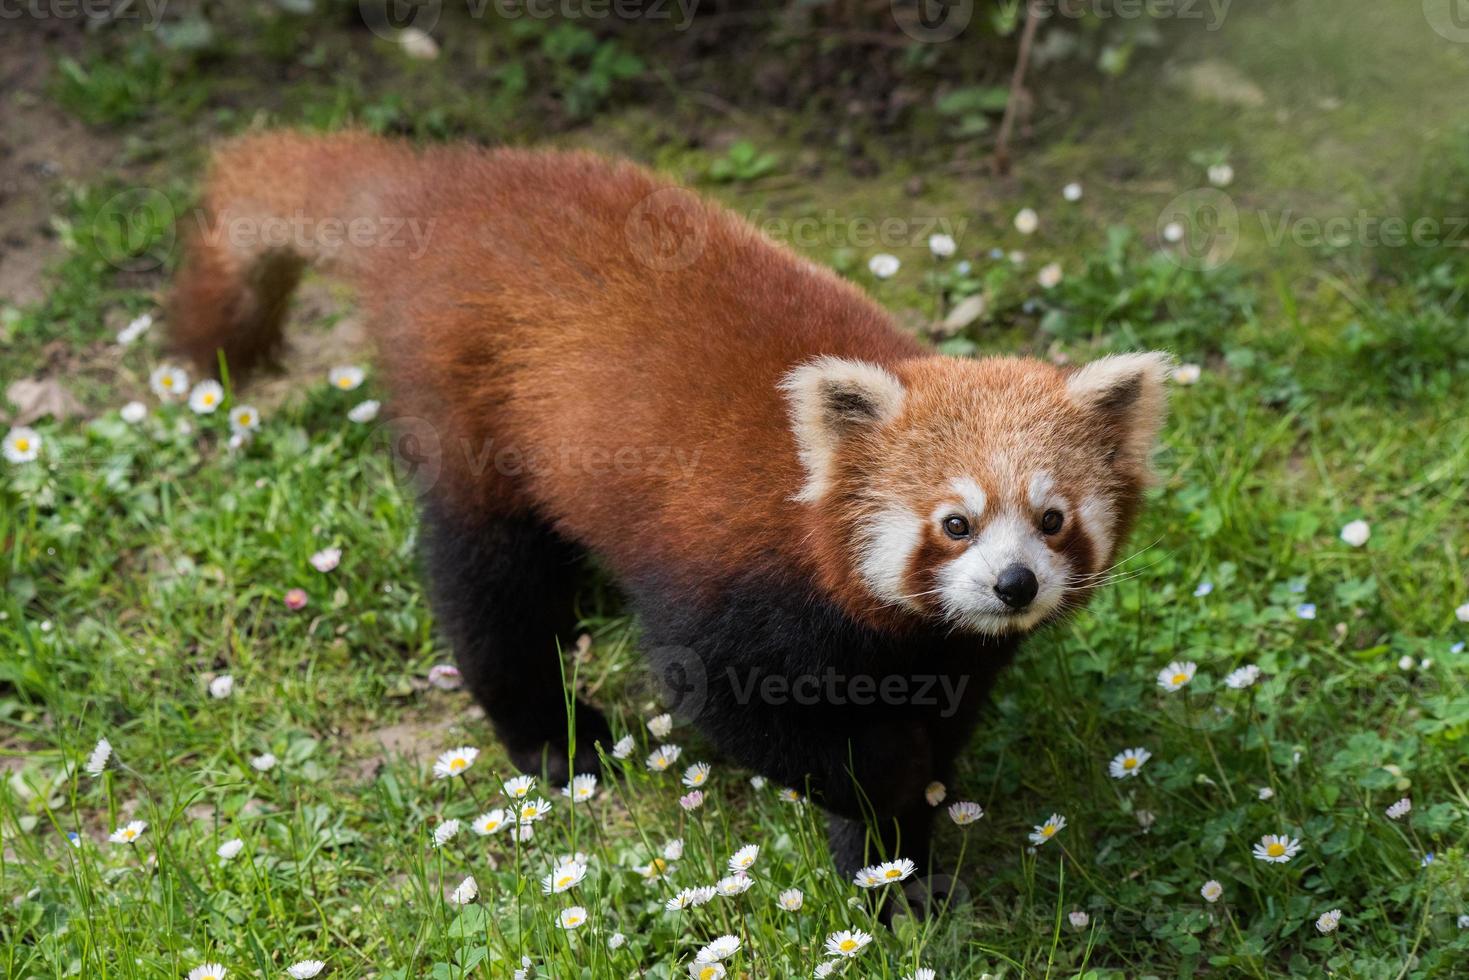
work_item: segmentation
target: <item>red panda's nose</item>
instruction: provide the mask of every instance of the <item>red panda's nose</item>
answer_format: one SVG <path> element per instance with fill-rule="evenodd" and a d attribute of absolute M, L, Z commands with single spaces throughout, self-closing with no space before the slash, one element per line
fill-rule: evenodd
<path fill-rule="evenodd" d="M 1005 604 L 1013 609 L 1024 609 L 1035 597 L 1040 587 L 1034 574 L 1029 568 L 1019 564 L 1012 564 L 1001 572 L 994 587 L 995 593 Z"/>

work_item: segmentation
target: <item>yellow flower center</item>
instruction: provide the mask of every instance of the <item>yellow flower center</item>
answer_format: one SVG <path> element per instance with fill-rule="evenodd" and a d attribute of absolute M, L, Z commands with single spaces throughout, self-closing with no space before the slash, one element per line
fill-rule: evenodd
<path fill-rule="evenodd" d="M 338 383 L 340 388 L 349 388 L 351 384 L 351 379 L 347 377 L 342 377 Z"/>
<path fill-rule="evenodd" d="M 16 439 L 15 445 L 16 449 L 21 452 L 27 452 L 30 448 L 30 441 L 23 437 Z"/>
<path fill-rule="evenodd" d="M 699 972 L 699 980 L 712 980 L 718 976 L 716 967 L 709 965 L 705 965 Z"/>
<path fill-rule="evenodd" d="M 124 838 L 130 840 L 136 837 L 136 831 L 128 829 L 124 831 Z"/>
<path fill-rule="evenodd" d="M 556 884 L 558 888 L 565 888 L 574 880 L 572 875 L 563 875 L 557 879 Z"/>
<path fill-rule="evenodd" d="M 214 404 L 215 396 L 211 394 L 206 393 L 203 397 L 202 402 L 206 405 L 210 405 Z"/>
<path fill-rule="evenodd" d="M 166 375 L 159 380 L 163 388 L 172 388 L 174 384 L 174 379 L 170 376 Z"/>
<path fill-rule="evenodd" d="M 1175 685 L 1180 686 L 1186 683 L 1189 679 L 1187 674 L 1183 673 L 1176 673 L 1172 678 L 1172 683 Z"/>
<path fill-rule="evenodd" d="M 1041 831 L 1042 835 L 1048 838 L 1054 835 L 1057 829 L 1054 825 L 1048 824 L 1043 827 Z"/>
<path fill-rule="evenodd" d="M 1286 846 L 1277 842 L 1268 845 L 1265 852 L 1272 857 L 1278 857 L 1284 854 L 1286 850 Z"/>
<path fill-rule="evenodd" d="M 1132 769 L 1136 767 L 1139 761 L 1134 757 L 1129 757 L 1124 760 L 1122 765 L 1124 769 Z"/>
<path fill-rule="evenodd" d="M 530 819 L 536 815 L 536 808 L 532 806 L 527 806 L 522 809 L 521 813 L 522 819 Z"/>
<path fill-rule="evenodd" d="M 893 869 L 888 869 L 885 873 L 885 877 L 888 879 L 892 879 L 901 877 L 901 871 L 895 868 Z"/>
<path fill-rule="evenodd" d="M 449 766 L 450 770 L 455 772 L 463 770 L 467 764 L 463 758 L 459 757 L 451 760 Z"/>
<path fill-rule="evenodd" d="M 849 952 L 857 948 L 857 944 L 855 940 L 851 939 L 844 939 L 839 944 L 839 948 L 844 952 Z"/>

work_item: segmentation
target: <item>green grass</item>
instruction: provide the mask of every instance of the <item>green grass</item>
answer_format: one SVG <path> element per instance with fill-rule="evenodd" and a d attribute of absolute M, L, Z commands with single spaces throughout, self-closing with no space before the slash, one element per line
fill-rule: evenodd
<path fill-rule="evenodd" d="M 1297 114 L 1326 94 L 1347 98 L 1337 122 L 1298 114 L 1296 131 L 1218 108 L 1183 106 L 1144 71 L 1095 97 L 1134 102 L 1136 126 L 1107 126 L 1084 104 L 1076 133 L 1033 149 L 1021 179 L 1005 185 L 935 176 L 911 199 L 900 147 L 882 179 L 792 176 L 801 154 L 767 120 L 739 122 L 754 156 L 664 140 L 660 109 L 612 110 L 628 93 L 623 47 L 539 25 L 464 35 L 458 54 L 499 80 L 484 97 L 449 70 L 387 57 L 373 38 L 324 30 L 308 39 L 267 12 L 251 41 L 219 37 L 224 68 L 199 74 L 188 58 L 110 42 L 58 69 L 51 97 L 99 126 L 139 125 L 135 154 L 162 159 L 147 196 L 107 172 L 58 200 L 55 222 L 64 251 L 41 304 L 2 310 L 0 381 L 59 372 L 92 411 L 88 420 L 40 423 L 42 458 L 0 468 L 0 970 L 6 977 L 177 977 L 215 960 L 236 976 L 277 975 L 300 958 L 325 959 L 331 976 L 508 977 L 527 955 L 540 977 L 682 977 L 701 945 L 727 933 L 742 940 L 730 976 L 809 977 L 830 931 L 862 927 L 876 937 L 845 975 L 900 978 L 925 965 L 945 976 L 1456 976 L 1469 955 L 1469 813 L 1468 627 L 1454 613 L 1469 597 L 1469 267 L 1460 248 L 1272 248 L 1248 219 L 1236 262 L 1214 271 L 1185 270 L 1159 250 L 1153 223 L 1164 201 L 1200 183 L 1194 154 L 1229 145 L 1241 210 L 1461 216 L 1469 150 L 1457 132 L 1436 133 L 1414 168 L 1360 164 L 1374 133 L 1418 131 L 1403 106 L 1452 53 L 1432 44 L 1400 73 L 1375 74 L 1359 48 L 1369 28 L 1398 59 L 1414 52 L 1413 31 L 1379 13 L 1355 32 L 1285 8 L 1235 17 L 1220 36 L 1185 41 L 1179 57 L 1234 56 L 1274 98 L 1289 86 L 1273 48 L 1320 67 L 1314 90 L 1280 98 Z M 939 862 L 959 881 L 946 916 L 875 927 L 876 897 L 836 878 L 825 854 L 819 810 L 785 802 L 677 727 L 678 772 L 649 773 L 641 762 L 658 743 L 644 723 L 662 710 L 639 663 L 637 630 L 604 582 L 579 599 L 590 650 L 566 658 L 568 676 L 638 747 L 585 805 L 538 786 L 553 808 L 529 842 L 474 834 L 467 822 L 504 801 L 500 781 L 513 775 L 487 724 L 464 693 L 431 686 L 429 669 L 449 660 L 422 595 L 411 489 L 394 474 L 373 426 L 348 422 L 345 411 L 377 390 L 344 393 L 306 377 L 245 447 L 231 451 L 225 414 L 202 417 L 146 394 L 160 339 L 117 348 L 115 328 L 155 306 L 175 251 L 166 212 L 186 206 L 203 137 L 242 128 L 254 103 L 276 120 L 483 139 L 547 85 L 594 126 L 562 141 L 635 149 L 761 216 L 837 215 L 968 222 L 952 260 L 933 261 L 920 241 L 876 249 L 841 238 L 807 247 L 913 322 L 983 290 L 989 311 L 944 347 L 955 354 L 1031 352 L 1082 361 L 1109 350 L 1163 345 L 1204 368 L 1198 385 L 1176 388 L 1155 489 L 1120 576 L 1084 613 L 1033 638 L 1002 683 L 948 797 L 981 803 L 986 817 L 964 830 L 940 816 Z M 714 883 L 741 844 L 761 845 L 750 892 L 675 914 L 662 906 L 677 888 Z M 278 93 L 243 75 L 245 45 L 304 69 Z M 588 878 L 565 896 L 540 894 L 555 857 L 588 854 Z M 702 809 L 682 811 L 679 772 L 700 759 L 714 764 Z M 1300 838 L 1301 854 L 1281 866 L 1253 859 L 1251 845 L 1274 832 Z M 482 751 L 462 778 L 434 780 L 433 757 L 462 744 Z M 649 884 L 639 872 L 675 838 L 685 842 L 670 881 Z M 1107 761 L 1135 745 L 1153 753 L 1136 779 L 1112 780 Z M 1158 687 L 1157 672 L 1176 659 L 1198 663 L 1197 677 L 1177 694 Z M 97 779 L 81 769 L 99 737 L 115 746 L 115 764 Z M 1026 834 L 1053 812 L 1069 822 L 1055 840 L 1031 851 Z M 904 259 L 896 278 L 874 281 L 865 260 L 881 249 Z M 1141 187 L 1096 172 L 1110 158 L 1137 162 Z M 1343 145 L 1318 158 L 1291 142 L 1298 129 Z M 1027 204 L 1042 212 L 1041 232 L 1022 238 L 1009 222 Z M 588 924 L 567 933 L 552 918 L 572 903 L 588 909 Z M 139 396 L 151 410 L 140 425 L 123 423 L 116 408 Z M 1222 680 L 1245 663 L 1264 675 L 1242 692 Z M 469 874 L 481 894 L 462 908 L 445 897 Z M 106 839 L 133 818 L 149 826 L 132 846 Z M 1355 518 L 1373 528 L 1361 549 L 1337 536 Z M 775 895 L 795 886 L 806 896 L 799 914 L 777 909 Z M 1083 176 L 1082 204 L 1062 205 L 1059 185 Z M 1420 111 L 1441 120 L 1449 86 L 1438 86 Z M 309 557 L 339 546 L 341 566 L 321 574 Z M 449 818 L 467 825 L 442 848 L 431 836 Z M 1050 260 L 1066 269 L 1054 290 L 1035 283 Z M 1340 907 L 1341 928 L 1323 936 L 1314 921 Z M 1384 810 L 1405 795 L 1414 810 L 1396 822 Z M 230 697 L 211 697 L 211 680 L 232 676 Z M 285 607 L 291 588 L 307 590 L 305 609 Z M 1223 886 L 1217 904 L 1199 896 L 1208 879 Z M 691 110 L 675 92 L 669 119 Z"/>

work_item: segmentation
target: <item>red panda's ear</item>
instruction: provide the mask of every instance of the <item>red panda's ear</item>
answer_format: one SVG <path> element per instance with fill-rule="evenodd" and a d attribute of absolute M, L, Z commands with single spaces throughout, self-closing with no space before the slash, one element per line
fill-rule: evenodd
<path fill-rule="evenodd" d="M 1172 356 L 1163 351 L 1108 356 L 1081 367 L 1070 374 L 1066 381 L 1068 397 L 1078 406 L 1101 417 L 1114 442 L 1117 462 L 1143 476 L 1148 473 L 1148 460 L 1166 416 L 1167 402 L 1166 382 L 1173 363 Z"/>
<path fill-rule="evenodd" d="M 842 441 L 857 432 L 890 421 L 901 412 L 905 391 L 897 376 L 873 363 L 824 355 L 807 362 L 789 372 L 780 385 L 788 400 L 792 429 L 807 479 L 796 499 L 813 502 L 822 498 L 827 491 L 835 455 Z"/>

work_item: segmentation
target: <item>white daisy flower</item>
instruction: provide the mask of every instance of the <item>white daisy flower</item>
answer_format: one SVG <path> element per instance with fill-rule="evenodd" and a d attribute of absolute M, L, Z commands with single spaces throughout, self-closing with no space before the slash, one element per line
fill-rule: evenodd
<path fill-rule="evenodd" d="M 947 234 L 933 234 L 928 239 L 928 245 L 931 252 L 936 258 L 949 258 L 955 254 L 957 245 L 954 238 Z"/>
<path fill-rule="evenodd" d="M 238 856 L 242 851 L 244 847 L 244 843 L 242 839 L 236 838 L 224 842 L 217 848 L 216 853 L 219 858 L 223 861 L 229 861 Z"/>
<path fill-rule="evenodd" d="M 1221 188 L 1226 187 L 1233 183 L 1235 175 L 1232 166 L 1226 163 L 1222 163 L 1209 166 L 1207 172 L 1208 180 L 1213 185 Z"/>
<path fill-rule="evenodd" d="M 456 690 L 462 686 L 462 674 L 458 667 L 450 664 L 436 664 L 430 668 L 427 677 L 428 683 L 435 688 L 442 690 Z"/>
<path fill-rule="evenodd" d="M 479 749 L 468 746 L 463 746 L 443 752 L 436 760 L 433 766 L 433 774 L 435 778 L 442 779 L 460 776 L 471 767 L 479 753 Z"/>
<path fill-rule="evenodd" d="M 1253 846 L 1253 856 L 1257 859 L 1271 863 L 1286 863 L 1300 852 L 1301 848 L 1299 839 L 1291 838 L 1287 835 L 1264 835 L 1259 842 Z"/>
<path fill-rule="evenodd" d="M 457 835 L 460 829 L 460 822 L 456 819 L 449 819 L 444 821 L 436 827 L 433 833 L 433 843 L 435 847 L 442 847 Z"/>
<path fill-rule="evenodd" d="M 1343 913 L 1341 909 L 1332 909 L 1318 917 L 1315 923 L 1315 926 L 1319 933 L 1326 934 L 1331 933 L 1337 929 Z"/>
<path fill-rule="evenodd" d="M 369 399 L 359 403 L 347 412 L 347 418 L 352 422 L 358 424 L 366 424 L 375 420 L 379 415 L 381 404 L 378 400 Z"/>
<path fill-rule="evenodd" d="M 1404 797 L 1387 808 L 1386 814 L 1390 819 L 1397 820 L 1408 814 L 1412 808 L 1412 804 L 1410 798 Z"/>
<path fill-rule="evenodd" d="M 579 927 L 587 921 L 587 913 L 584 907 L 578 906 L 573 906 L 561 911 L 557 917 L 557 923 L 562 929 L 570 931 Z"/>
<path fill-rule="evenodd" d="M 598 776 L 591 774 L 579 774 L 574 776 L 571 783 L 561 789 L 561 794 L 574 802 L 587 802 L 594 798 L 598 782 Z"/>
<path fill-rule="evenodd" d="M 853 883 L 861 887 L 870 889 L 906 879 L 916 871 L 916 867 L 910 859 L 899 859 L 860 869 L 854 877 Z"/>
<path fill-rule="evenodd" d="M 1044 844 L 1062 830 L 1066 825 L 1066 818 L 1059 814 L 1052 814 L 1042 825 L 1036 826 L 1028 836 L 1031 843 L 1038 846 Z"/>
<path fill-rule="evenodd" d="M 816 966 L 813 972 L 813 977 L 817 980 L 828 977 L 834 973 L 843 964 L 842 960 L 824 960 Z"/>
<path fill-rule="evenodd" d="M 698 963 L 709 963 L 721 961 L 729 958 L 739 951 L 742 941 L 733 935 L 726 934 L 718 937 L 700 949 L 695 958 Z"/>
<path fill-rule="evenodd" d="M 1313 603 L 1303 603 L 1297 606 L 1296 611 L 1297 617 L 1303 620 L 1315 620 L 1317 617 L 1317 606 Z"/>
<path fill-rule="evenodd" d="M 1058 262 L 1052 262 L 1043 267 L 1037 274 L 1037 284 L 1047 290 L 1053 289 L 1061 283 L 1064 277 L 1063 266 Z"/>
<path fill-rule="evenodd" d="M 1202 581 L 1196 587 L 1193 593 L 1194 597 L 1205 597 L 1211 594 L 1214 589 L 1213 583 L 1208 581 Z"/>
<path fill-rule="evenodd" d="M 648 864 L 635 869 L 646 881 L 653 882 L 668 877 L 676 869 L 676 865 L 663 858 L 655 858 Z"/>
<path fill-rule="evenodd" d="M 754 844 L 748 844 L 739 848 L 728 860 L 728 867 L 731 872 L 738 874 L 746 872 L 753 866 L 759 855 L 759 846 Z"/>
<path fill-rule="evenodd" d="M 113 832 L 109 837 L 109 841 L 113 843 L 132 844 L 142 835 L 148 825 L 145 821 L 134 820 Z"/>
<path fill-rule="evenodd" d="M 913 974 L 904 976 L 901 980 L 936 980 L 937 975 L 935 970 L 928 968 L 919 968 Z"/>
<path fill-rule="evenodd" d="M 1258 789 L 1257 793 L 1258 799 L 1264 801 L 1272 799 L 1274 797 L 1275 793 L 1272 787 L 1264 786 Z"/>
<path fill-rule="evenodd" d="M 761 791 L 767 786 L 767 780 L 761 775 L 750 776 L 749 783 L 752 788 L 757 791 Z"/>
<path fill-rule="evenodd" d="M 109 741 L 105 737 L 99 739 L 91 753 L 85 765 L 85 770 L 91 777 L 99 777 L 107 767 L 113 755 L 113 750 Z"/>
<path fill-rule="evenodd" d="M 737 874 L 722 878 L 716 885 L 720 895 L 727 897 L 733 897 L 744 893 L 753 885 L 753 879 L 743 874 Z"/>
<path fill-rule="evenodd" d="M 1079 183 L 1073 182 L 1066 185 L 1063 189 L 1062 195 L 1064 199 L 1069 202 L 1074 203 L 1081 200 L 1084 194 L 1083 186 Z"/>
<path fill-rule="evenodd" d="M 649 731 L 655 738 L 662 739 L 667 737 L 672 732 L 673 722 L 670 714 L 663 713 L 649 720 L 646 725 Z"/>
<path fill-rule="evenodd" d="M 223 674 L 212 679 L 208 686 L 210 695 L 216 699 L 226 699 L 233 693 L 234 683 L 233 675 Z"/>
<path fill-rule="evenodd" d="M 583 881 L 587 873 L 587 867 L 583 862 L 571 861 L 560 864 L 551 873 L 541 879 L 543 894 L 558 894 L 575 887 Z"/>
<path fill-rule="evenodd" d="M 123 421 L 131 425 L 135 425 L 142 422 L 147 416 L 148 412 L 147 408 L 141 401 L 130 401 L 119 410 L 119 414 Z"/>
<path fill-rule="evenodd" d="M 803 802 L 803 797 L 796 789 L 787 787 L 780 790 L 777 795 L 778 799 L 782 802 L 793 803 L 799 803 Z"/>
<path fill-rule="evenodd" d="M 1068 913 L 1068 918 L 1070 925 L 1074 928 L 1079 930 L 1087 927 L 1090 921 L 1088 912 L 1079 910 Z"/>
<path fill-rule="evenodd" d="M 1158 673 L 1157 680 L 1158 685 L 1168 691 L 1173 692 L 1183 688 L 1194 678 L 1197 667 L 1196 663 L 1185 661 L 1175 661 Z"/>
<path fill-rule="evenodd" d="M 692 905 L 696 907 L 707 904 L 720 894 L 717 885 L 713 886 L 699 886 L 691 889 L 692 895 Z"/>
<path fill-rule="evenodd" d="M 1465 603 L 1455 609 L 1455 615 L 1458 620 L 1463 623 L 1469 623 L 1469 603 Z"/>
<path fill-rule="evenodd" d="M 1245 665 L 1227 674 L 1223 681 L 1227 687 L 1237 690 L 1245 689 L 1255 684 L 1261 674 L 1260 668 L 1255 665 Z"/>
<path fill-rule="evenodd" d="M 325 968 L 325 962 L 318 960 L 303 960 L 294 964 L 287 969 L 287 974 L 295 980 L 308 980 L 318 975 Z"/>
<path fill-rule="evenodd" d="M 614 759 L 623 760 L 628 758 L 636 747 L 632 735 L 625 735 L 614 744 L 611 755 Z"/>
<path fill-rule="evenodd" d="M 626 943 L 626 937 L 621 932 L 614 932 L 607 940 L 607 946 L 609 950 L 615 950 L 620 948 Z"/>
<path fill-rule="evenodd" d="M 190 409 L 197 414 L 213 414 L 224 400 L 224 390 L 218 382 L 211 379 L 202 381 L 195 385 L 190 392 L 188 402 Z"/>
<path fill-rule="evenodd" d="M 346 391 L 356 389 L 362 384 L 366 374 L 361 367 L 349 365 L 334 367 L 329 370 L 328 375 L 329 383 L 335 388 Z"/>
<path fill-rule="evenodd" d="M 1200 894 L 1205 900 L 1211 904 L 1217 902 L 1222 895 L 1222 885 L 1216 880 L 1211 879 L 1205 882 L 1200 890 Z"/>
<path fill-rule="evenodd" d="M 722 980 L 728 974 L 723 964 L 716 961 L 704 962 L 697 961 L 689 965 L 688 972 L 691 980 Z"/>
<path fill-rule="evenodd" d="M 685 770 L 682 781 L 683 785 L 693 788 L 702 787 L 707 781 L 711 768 L 707 763 L 699 762 L 690 766 Z"/>
<path fill-rule="evenodd" d="M 1369 524 L 1363 520 L 1355 520 L 1345 525 L 1340 532 L 1340 537 L 1343 542 L 1353 547 L 1361 547 L 1369 540 L 1371 531 Z"/>
<path fill-rule="evenodd" d="M 1109 765 L 1109 773 L 1112 778 L 1119 779 L 1137 776 L 1145 763 L 1151 758 L 1151 754 L 1147 749 L 1141 747 L 1130 749 L 1125 749 L 1112 759 Z"/>
<path fill-rule="evenodd" d="M 519 775 L 504 782 L 503 788 L 505 794 L 508 799 L 518 800 L 526 798 L 535 786 L 536 777 L 527 775 Z"/>
<path fill-rule="evenodd" d="M 1180 365 L 1173 370 L 1171 375 L 1174 382 L 1182 386 L 1193 386 L 1201 379 L 1202 369 L 1199 364 L 1186 363 Z"/>
<path fill-rule="evenodd" d="M 804 901 L 803 893 L 798 889 L 792 888 L 780 892 L 777 898 L 777 903 L 780 908 L 786 911 L 793 912 L 798 911 L 802 908 Z"/>
<path fill-rule="evenodd" d="M 552 809 L 552 804 L 541 798 L 520 803 L 517 812 L 517 822 L 523 825 L 537 822 L 546 816 Z"/>
<path fill-rule="evenodd" d="M 1140 809 L 1135 812 L 1135 818 L 1141 829 L 1146 833 L 1156 821 L 1156 816 L 1152 811 L 1145 809 Z"/>
<path fill-rule="evenodd" d="M 872 940 L 872 935 L 859 930 L 845 930 L 831 934 L 826 938 L 825 945 L 826 952 L 829 956 L 848 958 L 858 956 Z"/>
<path fill-rule="evenodd" d="M 677 760 L 681 752 L 681 747 L 674 745 L 662 745 L 646 758 L 646 766 L 650 771 L 661 772 L 668 770 Z"/>
<path fill-rule="evenodd" d="M 901 266 L 900 260 L 895 256 L 885 253 L 881 253 L 870 257 L 868 264 L 869 271 L 877 278 L 884 280 L 889 278 L 897 273 Z"/>
<path fill-rule="evenodd" d="M 1171 244 L 1176 244 L 1182 241 L 1186 233 L 1184 226 L 1179 222 L 1174 221 L 1166 224 L 1162 232 L 1162 236 L 1165 241 Z"/>
<path fill-rule="evenodd" d="M 1469 914 L 1460 914 L 1456 921 L 1457 927 L 1461 930 L 1469 930 Z"/>
<path fill-rule="evenodd" d="M 516 826 L 514 834 L 516 840 L 522 843 L 531 841 L 534 837 L 534 825 L 530 823 L 521 823 Z"/>
<path fill-rule="evenodd" d="M 684 842 L 682 838 L 670 840 L 664 847 L 662 853 L 663 858 L 668 861 L 675 861 L 682 858 L 684 850 Z"/>
<path fill-rule="evenodd" d="M 161 400 L 168 401 L 179 400 L 187 396 L 189 388 L 188 374 L 182 369 L 168 365 L 160 365 L 150 373 L 150 388 Z"/>
<path fill-rule="evenodd" d="M 1025 208 L 1018 212 L 1014 219 L 1014 227 L 1023 235 L 1030 235 L 1037 231 L 1039 226 L 1039 220 L 1037 212 L 1031 208 Z"/>
<path fill-rule="evenodd" d="M 675 912 L 683 910 L 690 907 L 694 904 L 694 890 L 685 888 L 679 891 L 665 902 L 665 910 Z"/>
<path fill-rule="evenodd" d="M 1398 661 L 1397 664 L 1400 670 L 1405 671 L 1410 671 L 1415 668 L 1416 662 L 1412 656 L 1404 654 Z"/>
<path fill-rule="evenodd" d="M 979 804 L 968 801 L 962 801 L 952 804 L 948 809 L 948 814 L 952 822 L 959 826 L 966 826 L 975 822 L 982 818 L 984 814 L 982 808 Z"/>
<path fill-rule="evenodd" d="M 271 753 L 267 752 L 251 758 L 250 765 L 256 770 L 260 772 L 268 772 L 276 766 L 278 759 Z"/>
<path fill-rule="evenodd" d="M 342 556 L 342 549 L 333 547 L 321 550 L 313 554 L 309 559 L 310 564 L 320 573 L 329 573 L 338 567 Z"/>
<path fill-rule="evenodd" d="M 227 971 L 222 965 L 215 963 L 205 963 L 191 970 L 187 975 L 187 980 L 223 980 Z"/>
<path fill-rule="evenodd" d="M 472 901 L 478 896 L 479 890 L 475 879 L 472 875 L 467 877 L 450 893 L 449 900 L 454 905 L 465 905 Z"/>
<path fill-rule="evenodd" d="M 947 795 L 947 790 L 945 785 L 939 781 L 932 781 L 925 788 L 925 798 L 928 804 L 932 807 L 936 807 L 942 803 Z"/>
<path fill-rule="evenodd" d="M 10 463 L 19 464 L 31 462 L 38 458 L 42 443 L 42 439 L 38 432 L 31 427 L 21 426 L 10 430 L 3 441 L 3 455 Z"/>
<path fill-rule="evenodd" d="M 248 405 L 242 405 L 232 409 L 230 413 L 230 420 L 231 430 L 237 434 L 246 434 L 258 429 L 261 423 L 260 415 L 257 409 Z"/>
<path fill-rule="evenodd" d="M 119 332 L 117 336 L 118 343 L 123 346 L 129 346 L 150 329 L 153 324 L 153 316 L 145 313 L 132 320 L 123 328 Z"/>

